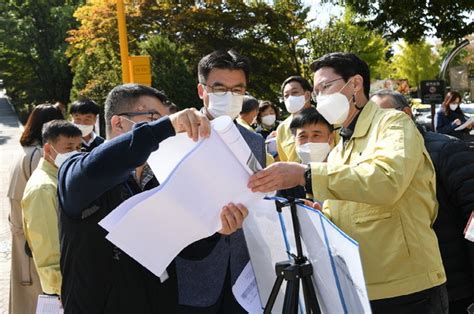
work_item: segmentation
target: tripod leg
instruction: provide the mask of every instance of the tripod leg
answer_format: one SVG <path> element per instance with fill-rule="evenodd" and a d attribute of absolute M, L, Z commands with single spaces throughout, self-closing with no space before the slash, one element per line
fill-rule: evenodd
<path fill-rule="evenodd" d="M 289 280 L 287 283 L 285 294 L 284 304 L 282 313 L 287 314 L 298 314 L 298 308 L 299 286 L 299 281 L 300 280 L 297 279 L 293 280 Z"/>
<path fill-rule="evenodd" d="M 303 276 L 302 278 L 303 292 L 306 310 L 306 313 L 319 314 L 321 313 L 313 283 L 310 276 Z"/>
<path fill-rule="evenodd" d="M 264 314 L 271 314 L 272 309 L 276 300 L 279 291 L 283 281 L 283 276 L 277 276 L 277 278 L 275 282 L 268 300 L 266 306 L 265 304 Z"/>

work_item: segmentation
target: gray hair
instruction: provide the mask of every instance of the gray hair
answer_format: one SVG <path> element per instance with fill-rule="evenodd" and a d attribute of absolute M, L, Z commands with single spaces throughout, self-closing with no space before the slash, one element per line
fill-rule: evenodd
<path fill-rule="evenodd" d="M 407 107 L 410 107 L 408 102 L 404 95 L 396 91 L 394 91 L 390 89 L 381 89 L 374 93 L 373 94 L 372 96 L 386 97 L 389 96 L 391 100 L 391 104 L 393 108 L 398 110 L 402 110 Z"/>

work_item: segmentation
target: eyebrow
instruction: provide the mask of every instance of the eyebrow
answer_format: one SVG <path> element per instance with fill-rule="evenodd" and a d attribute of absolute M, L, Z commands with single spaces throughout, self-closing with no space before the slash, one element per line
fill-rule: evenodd
<path fill-rule="evenodd" d="M 241 87 L 245 88 L 247 86 L 243 83 L 242 83 L 229 87 L 226 85 L 222 83 L 217 81 L 218 82 L 214 82 L 211 86 L 210 84 L 211 87 L 220 86 L 226 87 L 230 88 Z"/>

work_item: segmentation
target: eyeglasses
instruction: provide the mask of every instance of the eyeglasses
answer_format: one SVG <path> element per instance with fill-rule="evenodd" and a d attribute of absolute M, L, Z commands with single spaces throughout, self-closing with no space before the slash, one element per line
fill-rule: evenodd
<path fill-rule="evenodd" d="M 150 122 L 151 121 L 155 121 L 162 117 L 163 116 L 159 113 L 155 111 L 149 111 L 145 112 L 126 112 L 118 114 L 118 116 L 127 116 L 131 118 L 132 117 L 145 115 L 149 115 Z"/>
<path fill-rule="evenodd" d="M 229 88 L 221 85 L 215 86 L 208 86 L 205 84 L 201 83 L 206 89 L 207 93 L 212 93 L 218 96 L 223 96 L 227 94 L 230 91 L 232 95 L 236 96 L 240 96 L 245 95 L 246 89 L 246 87 L 235 87 Z"/>
<path fill-rule="evenodd" d="M 329 81 L 318 84 L 318 86 L 315 86 L 314 90 L 312 92 L 312 98 L 316 103 L 316 99 L 319 94 L 324 94 L 325 91 L 333 85 L 333 83 L 339 80 L 344 80 L 344 78 L 340 77 Z"/>

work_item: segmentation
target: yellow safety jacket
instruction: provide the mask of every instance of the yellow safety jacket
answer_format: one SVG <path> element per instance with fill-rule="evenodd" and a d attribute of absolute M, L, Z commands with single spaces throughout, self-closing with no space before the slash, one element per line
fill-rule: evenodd
<path fill-rule="evenodd" d="M 42 158 L 26 185 L 21 204 L 23 215 L 23 225 L 25 237 L 32 252 L 34 262 L 39 275 L 43 292 L 50 294 L 56 294 L 60 295 L 62 278 L 59 265 L 60 257 L 60 251 L 58 225 L 58 220 L 57 185 L 58 181 L 57 172 L 57 168 L 47 161 Z"/>
<path fill-rule="evenodd" d="M 327 163 L 312 163 L 311 168 L 313 193 L 316 199 L 325 200 L 323 211 L 334 223 L 350 236 L 359 242 L 364 275 L 370 300 L 375 300 L 415 293 L 444 283 L 446 279 L 436 236 L 432 227 L 437 215 L 437 203 L 435 189 L 435 172 L 421 135 L 406 114 L 392 110 L 380 110 L 373 102 L 369 102 L 363 109 L 356 124 L 353 135 L 346 143 L 341 140 L 329 155 Z"/>

